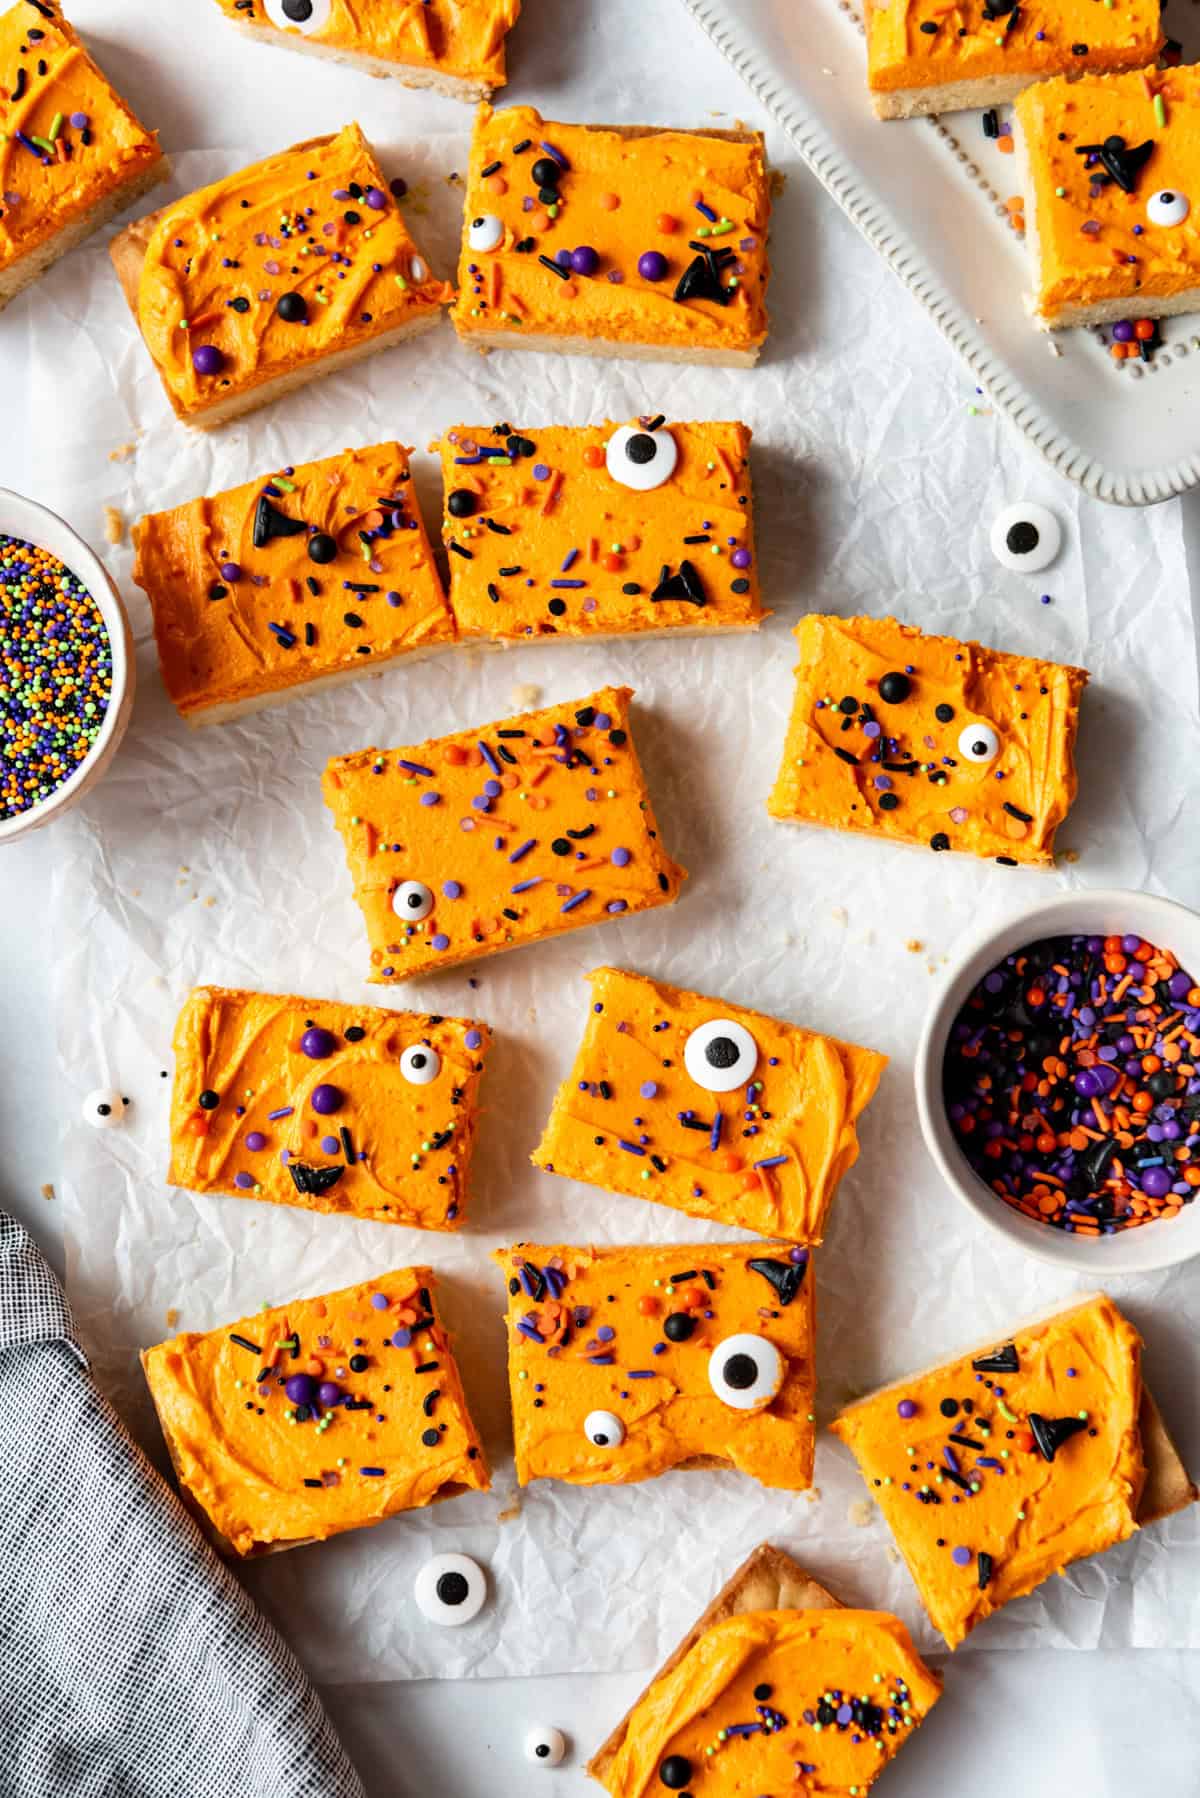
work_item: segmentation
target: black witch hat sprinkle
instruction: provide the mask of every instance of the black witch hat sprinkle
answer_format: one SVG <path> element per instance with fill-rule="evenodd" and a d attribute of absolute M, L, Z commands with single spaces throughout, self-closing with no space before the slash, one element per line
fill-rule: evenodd
<path fill-rule="evenodd" d="M 768 1281 L 782 1306 L 787 1307 L 797 1295 L 803 1283 L 807 1267 L 807 1259 L 797 1263 L 786 1262 L 775 1258 L 759 1258 L 748 1261 L 747 1267 Z"/>
<path fill-rule="evenodd" d="M 1123 136 L 1115 134 L 1106 138 L 1103 143 L 1076 146 L 1076 155 L 1096 155 L 1109 176 L 1125 193 L 1134 193 L 1141 172 L 1155 148 L 1154 140 L 1147 140 L 1138 146 L 1128 147 Z"/>
<path fill-rule="evenodd" d="M 680 278 L 673 296 L 676 301 L 705 299 L 727 307 L 735 291 L 722 283 L 722 275 L 736 259 L 735 251 L 715 248 L 691 241 L 688 246 L 699 253 Z"/>
<path fill-rule="evenodd" d="M 1015 1344 L 1010 1343 L 989 1355 L 973 1359 L 971 1365 L 973 1370 L 982 1373 L 991 1372 L 1007 1374 L 1014 1374 L 1019 1371 L 1019 1363 Z"/>
<path fill-rule="evenodd" d="M 649 597 L 653 601 L 682 601 L 701 607 L 706 606 L 707 598 L 698 571 L 690 560 L 684 559 L 680 564 L 678 573 L 672 574 L 664 565 L 658 584 Z"/>
<path fill-rule="evenodd" d="M 345 1171 L 344 1167 L 333 1165 L 318 1167 L 296 1161 L 288 1161 L 288 1172 L 298 1193 L 305 1195 L 321 1195 L 332 1189 L 338 1182 Z"/>
<path fill-rule="evenodd" d="M 305 522 L 287 516 L 264 494 L 259 497 L 255 513 L 253 529 L 253 543 L 256 548 L 263 548 L 273 539 L 295 536 L 307 530 Z"/>
<path fill-rule="evenodd" d="M 1028 1422 L 1039 1452 L 1046 1462 L 1053 1462 L 1058 1448 L 1073 1436 L 1086 1428 L 1086 1422 L 1078 1417 L 1067 1417 L 1048 1419 L 1035 1412 L 1029 1414 Z"/>

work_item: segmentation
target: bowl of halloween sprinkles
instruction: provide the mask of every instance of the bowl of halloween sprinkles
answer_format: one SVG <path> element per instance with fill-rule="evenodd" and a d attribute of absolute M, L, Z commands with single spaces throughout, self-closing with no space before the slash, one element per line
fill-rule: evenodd
<path fill-rule="evenodd" d="M 0 843 L 41 825 L 76 801 L 104 773 L 128 722 L 133 696 L 133 656 L 129 625 L 116 587 L 93 551 L 60 517 L 32 501 L 0 488 Z"/>
<path fill-rule="evenodd" d="M 978 938 L 952 970 L 926 1020 L 916 1064 L 918 1110 L 927 1145 L 950 1189 L 983 1221 L 1034 1255 L 1094 1273 L 1132 1273 L 1173 1265 L 1200 1252 L 1200 916 L 1171 901 L 1133 891 L 1065 894 Z"/>

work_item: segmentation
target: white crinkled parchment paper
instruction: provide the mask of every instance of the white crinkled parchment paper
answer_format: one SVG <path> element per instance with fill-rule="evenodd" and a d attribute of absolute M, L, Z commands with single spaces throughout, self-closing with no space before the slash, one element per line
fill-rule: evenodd
<path fill-rule="evenodd" d="M 166 703 L 128 548 L 108 553 L 134 613 L 140 688 L 134 723 L 108 780 L 57 832 L 58 869 L 45 929 L 57 955 L 70 1291 L 100 1375 L 146 1442 L 164 1459 L 135 1356 L 141 1345 L 428 1258 L 438 1269 L 469 1392 L 495 1464 L 495 1490 L 251 1567 L 246 1577 L 320 1681 L 625 1669 L 660 1659 L 749 1547 L 768 1536 L 795 1551 L 846 1599 L 898 1610 L 927 1648 L 933 1637 L 845 1450 L 821 1438 L 814 1495 L 771 1494 L 732 1474 L 679 1474 L 621 1491 L 540 1484 L 517 1497 L 510 1463 L 501 1289 L 486 1252 L 513 1239 L 696 1242 L 721 1235 L 672 1211 L 538 1174 L 527 1161 L 583 1024 L 586 969 L 613 961 L 885 1049 L 895 1059 L 862 1126 L 863 1157 L 843 1185 L 817 1267 L 820 1421 L 868 1386 L 958 1347 L 1081 1285 L 981 1232 L 944 1191 L 922 1148 L 910 1096 L 911 1053 L 940 968 L 966 934 L 1067 882 L 1142 885 L 1196 902 L 1199 871 L 1186 797 L 1200 759 L 1193 634 L 1178 506 L 1133 515 L 1100 508 L 1041 472 L 989 416 L 948 424 L 974 397 L 882 264 L 867 261 L 813 184 L 794 170 L 775 219 L 774 338 L 759 370 L 730 372 L 462 351 L 448 327 L 209 438 L 174 423 L 100 247 L 81 252 L 41 284 L 28 324 L 36 406 L 26 486 L 98 539 L 104 504 L 135 517 L 288 463 L 394 435 L 418 446 L 417 487 L 436 531 L 436 478 L 426 443 L 451 422 L 582 423 L 605 415 L 742 416 L 752 425 L 763 589 L 776 614 L 759 637 L 457 651 L 215 730 L 191 732 Z M 504 714 L 525 685 L 547 702 L 583 695 L 610 679 L 638 688 L 636 730 L 667 846 L 692 871 L 681 904 L 385 993 L 365 986 L 366 942 L 318 778 L 329 755 L 373 743 L 390 746 Z M 166 1187 L 170 1032 L 179 1002 L 197 980 L 483 1015 L 495 1028 L 467 1233 L 452 1239 Z M 764 809 L 790 705 L 791 626 L 804 609 L 894 611 L 922 626 L 1085 663 L 1094 671 L 1081 740 L 1082 796 L 1059 841 L 1080 858 L 1050 876 L 770 824 Z M 1200 1526 L 1192 1513 L 1070 1572 L 989 1622 L 980 1646 L 1200 1646 Z M 290 65 L 289 82 L 321 104 L 295 107 L 294 137 L 358 116 L 413 188 L 412 224 L 442 270 L 452 264 L 467 117 L 441 103 Z M 646 71 L 618 55 L 635 9 L 617 1 L 593 14 L 566 86 L 514 90 L 553 114 L 705 123 L 694 72 L 713 70 L 683 26 Z M 1200 1283 L 1188 1268 L 1114 1287 L 1148 1337 L 1148 1375 L 1195 1459 Z M 494 1600 L 471 1629 L 439 1632 L 421 1622 L 411 1596 L 414 1573 L 432 1550 L 465 1549 L 489 1565 Z M 986 547 L 991 515 L 1025 494 L 1057 509 L 1068 548 L 1039 586 L 1002 572 Z M 277 96 L 232 148 L 177 156 L 176 192 L 286 142 Z M 83 1094 L 111 1081 L 135 1102 L 125 1129 L 95 1134 L 77 1120 Z"/>

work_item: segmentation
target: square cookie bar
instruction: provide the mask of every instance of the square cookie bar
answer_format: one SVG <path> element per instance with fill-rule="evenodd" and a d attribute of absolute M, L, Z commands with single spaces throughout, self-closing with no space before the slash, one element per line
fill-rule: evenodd
<path fill-rule="evenodd" d="M 429 653 L 455 640 L 456 633 L 411 485 L 407 449 L 390 442 L 297 467 L 140 519 L 133 532 L 136 555 L 133 577 L 151 601 L 160 666 L 169 695 L 183 717 L 192 724 L 221 722 L 305 691 L 363 676 L 396 659 Z"/>
<path fill-rule="evenodd" d="M 1007 0 L 963 0 L 951 7 L 941 0 L 865 0 L 869 88 L 875 113 L 884 119 L 995 105 L 1011 101 L 1031 84 L 1055 76 L 1136 69 L 1154 61 L 1163 43 L 1158 0 L 1057 0 L 1050 6 L 1030 7 Z"/>
<path fill-rule="evenodd" d="M 1023 96 L 1016 110 L 1016 142 L 1033 274 L 1032 308 L 1036 323 L 1046 328 L 1111 323 L 1130 317 L 1157 317 L 1200 310 L 1200 68 L 1191 66 L 1119 76 L 1044 83 Z"/>
<path fill-rule="evenodd" d="M 1077 785 L 1073 750 L 1086 671 L 923 632 L 892 619 L 840 618 L 810 613 L 794 630 L 800 653 L 794 702 L 782 763 L 767 809 L 777 819 L 876 834 L 936 851 L 962 850 L 1008 865 L 1052 866 L 1055 831 L 1068 813 Z"/>
<path fill-rule="evenodd" d="M 81 40 L 55 6 L 20 0 L 0 14 L 0 153 L 3 159 L 0 212 L 0 308 L 66 253 L 169 175 L 169 167 L 154 134 L 143 127 L 84 48 Z"/>
<path fill-rule="evenodd" d="M 176 1022 L 169 1179 L 173 1185 L 424 1228 L 450 1230 L 461 1227 L 478 1110 L 478 1089 L 490 1033 L 484 1023 L 217 987 L 199 987 L 190 994 Z"/>
<path fill-rule="evenodd" d="M 479 112 L 470 158 L 458 296 L 451 315 L 461 338 L 479 348 L 526 346 L 568 353 L 739 365 L 754 364 L 766 335 L 767 238 L 771 196 L 762 135 L 747 131 L 693 131 L 634 126 L 575 125 L 546 121 L 530 106 L 495 112 L 485 105 Z"/>
<path fill-rule="evenodd" d="M 352 123 L 333 135 L 307 140 L 184 197 L 125 228 L 109 247 L 125 296 L 177 417 L 200 428 L 216 427 L 310 381 L 435 326 L 453 290 L 430 274 L 360 127 Z"/>
<path fill-rule="evenodd" d="M 448 1333 L 438 1317 L 433 1270 L 416 1266 L 325 1296 L 263 1310 L 237 1324 L 203 1333 L 185 1332 L 142 1353 L 143 1369 L 182 1491 L 223 1552 L 249 1558 L 305 1545 L 465 1492 L 490 1488 L 487 1462 L 467 1405 Z"/>
<path fill-rule="evenodd" d="M 508 1284 L 509 1370 L 518 1479 L 522 1485 L 543 1477 L 582 1485 L 635 1483 L 674 1468 L 733 1467 L 768 1486 L 799 1492 L 811 1484 L 814 1441 L 814 1302 L 809 1250 L 776 1243 L 606 1248 L 546 1247 L 524 1243 L 493 1254 Z"/>
<path fill-rule="evenodd" d="M 1105 1294 L 1094 1294 L 1015 1330 L 1010 1337 L 889 1385 L 845 1409 L 830 1427 L 853 1451 L 872 1497 L 882 1510 L 933 1623 L 953 1649 L 986 1617 L 1081 1557 L 1097 1553 L 1194 1500 L 1196 1492 L 1140 1380 L 1140 1337 Z"/>
<path fill-rule="evenodd" d="M 579 702 L 561 704 L 399 750 L 368 749 L 330 761 L 324 774 L 324 795 L 340 833 L 370 942 L 370 980 L 378 984 L 403 980 L 620 916 L 675 902 L 686 873 L 664 851 L 630 732 L 631 689 L 608 687 Z"/>
<path fill-rule="evenodd" d="M 668 1205 L 689 1214 L 803 1242 L 820 1242 L 838 1181 L 858 1156 L 856 1120 L 875 1092 L 887 1057 L 740 1007 L 617 969 L 603 967 L 590 975 L 591 997 L 584 1035 L 572 1070 L 561 1086 L 533 1163 L 549 1172 Z"/>
<path fill-rule="evenodd" d="M 223 13 L 249 37 L 351 65 L 377 76 L 394 76 L 409 88 L 429 88 L 464 101 L 485 99 L 506 80 L 506 37 L 519 16 L 521 0 L 427 0 L 405 5 L 361 5 L 352 0 L 216 0 Z"/>
<path fill-rule="evenodd" d="M 446 502 L 443 535 L 449 554 L 451 604 L 461 636 L 509 641 L 541 636 L 587 638 L 682 631 L 701 633 L 757 628 L 763 617 L 755 557 L 748 428 L 736 423 L 667 423 L 662 415 L 647 415 L 629 424 L 531 429 L 458 426 L 440 441 Z"/>
<path fill-rule="evenodd" d="M 942 1680 L 917 1656 L 905 1625 L 890 1614 L 847 1609 L 785 1552 L 763 1543 L 732 1576 L 587 1766 L 588 1773 L 616 1798 L 691 1785 L 706 1798 L 740 1798 L 752 1792 L 787 1791 L 864 1794 L 941 1696 Z"/>

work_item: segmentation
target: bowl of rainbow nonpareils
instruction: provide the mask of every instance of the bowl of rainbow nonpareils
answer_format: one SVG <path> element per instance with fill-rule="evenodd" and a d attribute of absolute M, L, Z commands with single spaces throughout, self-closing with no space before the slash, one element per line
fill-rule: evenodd
<path fill-rule="evenodd" d="M 917 1104 L 925 1141 L 948 1186 L 980 1220 L 1032 1254 L 1100 1276 L 1165 1268 L 1200 1253 L 1200 915 L 1164 898 L 1116 890 L 1069 893 L 1030 910 L 977 938 L 948 974 L 926 1021 L 916 1061 Z"/>
<path fill-rule="evenodd" d="M 133 701 L 134 657 L 129 623 L 118 590 L 98 557 L 66 522 L 40 504 L 0 488 L 0 844 L 58 817 L 104 774 L 128 723 Z"/>

